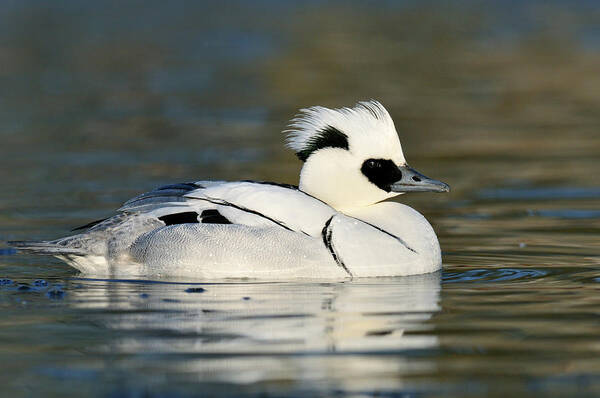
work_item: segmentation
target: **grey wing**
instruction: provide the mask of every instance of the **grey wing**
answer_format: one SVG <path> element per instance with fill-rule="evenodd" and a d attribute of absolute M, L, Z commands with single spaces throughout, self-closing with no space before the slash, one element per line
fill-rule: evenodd
<path fill-rule="evenodd" d="M 259 182 L 250 182 L 198 181 L 166 185 L 128 200 L 119 210 L 119 214 L 110 218 L 91 223 L 79 228 L 91 231 L 105 230 L 123 222 L 123 218 L 133 217 L 156 220 L 161 225 L 169 225 L 189 223 L 234 224 L 255 227 L 273 226 L 313 236 L 320 236 L 323 223 L 336 211 L 325 204 L 300 191 L 293 186 Z"/>
<path fill-rule="evenodd" d="M 228 223 L 252 228 L 256 231 L 293 231 L 303 235 L 321 238 L 323 226 L 335 211 L 324 203 L 300 191 L 296 187 L 261 183 L 243 182 L 201 181 L 166 185 L 138 196 L 128 201 L 119 209 L 117 214 L 109 218 L 90 223 L 77 229 L 79 234 L 51 241 L 37 242 L 14 242 L 20 249 L 38 253 L 83 256 L 91 255 L 104 257 L 111 262 L 128 255 L 132 247 L 146 247 L 152 239 L 146 239 L 160 230 L 176 227 L 199 227 L 204 224 L 222 224 L 220 228 L 227 228 Z M 75 267 L 84 270 L 86 266 L 74 262 Z M 206 231 L 214 231 L 213 227 L 207 226 Z"/>
<path fill-rule="evenodd" d="M 90 232 L 113 229 L 128 219 L 135 218 L 154 219 L 156 226 L 189 223 L 215 223 L 230 224 L 231 222 L 220 215 L 213 204 L 189 200 L 185 195 L 196 190 L 205 188 L 205 186 L 194 182 L 187 182 L 162 186 L 156 189 L 137 196 L 125 202 L 116 215 L 109 218 L 98 220 L 76 228 L 72 231 L 86 230 Z"/>
<path fill-rule="evenodd" d="M 119 210 L 123 212 L 148 212 L 165 207 L 165 205 L 176 207 L 187 207 L 185 195 L 198 189 L 203 189 L 205 186 L 192 182 L 172 184 L 160 187 L 152 191 L 147 192 L 137 196 L 127 201 Z"/>
<path fill-rule="evenodd" d="M 25 251 L 44 254 L 85 256 L 93 255 L 104 257 L 111 262 L 128 253 L 130 248 L 140 239 L 150 233 L 171 225 L 204 223 L 213 224 L 232 224 L 230 220 L 221 215 L 214 204 L 208 202 L 188 199 L 185 195 L 196 190 L 204 189 L 205 185 L 190 182 L 163 186 L 133 198 L 125 203 L 113 217 L 96 221 L 74 229 L 78 234 L 51 241 L 33 242 L 13 242 L 14 246 Z M 85 271 L 86 267 L 73 263 L 75 267 Z M 218 184 L 210 181 L 208 185 Z"/>

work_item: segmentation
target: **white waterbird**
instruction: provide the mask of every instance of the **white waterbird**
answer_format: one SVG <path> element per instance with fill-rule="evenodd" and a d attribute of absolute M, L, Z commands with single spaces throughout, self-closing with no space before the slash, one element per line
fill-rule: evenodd
<path fill-rule="evenodd" d="M 288 279 L 295 278 L 336 278 L 400 276 L 433 272 L 441 268 L 441 251 L 435 232 L 427 220 L 415 210 L 403 204 L 385 200 L 406 192 L 449 192 L 449 185 L 426 177 L 407 165 L 393 121 L 384 107 L 377 101 L 358 102 L 353 108 L 330 109 L 318 106 L 302 109 L 289 125 L 287 143 L 303 163 L 298 186 L 258 181 L 200 181 L 167 185 L 129 200 L 112 217 L 77 228 L 82 233 L 51 241 L 9 243 L 23 251 L 53 255 L 87 275 L 163 277 Z"/>

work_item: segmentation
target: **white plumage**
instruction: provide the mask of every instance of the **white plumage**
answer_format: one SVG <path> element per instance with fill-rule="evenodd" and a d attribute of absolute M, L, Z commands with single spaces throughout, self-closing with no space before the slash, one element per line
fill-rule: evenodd
<path fill-rule="evenodd" d="M 53 241 L 41 242 L 11 242 L 21 250 L 57 256 L 86 274 L 109 276 L 175 276 L 211 279 L 224 278 L 255 278 L 268 279 L 397 276 L 433 272 L 441 267 L 440 248 L 434 231 L 423 216 L 409 207 L 398 203 L 381 201 L 408 191 L 449 191 L 446 184 L 427 178 L 407 166 L 392 119 L 379 102 L 359 102 L 354 108 L 330 109 L 317 106 L 302 110 L 289 126 L 287 144 L 303 162 L 299 187 L 275 183 L 244 181 L 240 182 L 202 181 L 169 185 L 141 195 L 126 202 L 113 217 L 85 226 L 82 233 Z"/>
<path fill-rule="evenodd" d="M 333 127 L 352 137 L 355 144 L 355 150 L 364 149 L 366 153 L 371 152 L 377 155 L 388 153 L 400 162 L 405 161 L 392 118 L 384 107 L 377 101 L 369 101 L 367 102 L 360 102 L 353 108 L 346 107 L 338 109 L 333 109 L 317 106 L 301 109 L 299 114 L 293 118 L 284 133 L 287 133 L 286 145 L 295 152 L 301 152 L 319 132 L 328 127 Z"/>

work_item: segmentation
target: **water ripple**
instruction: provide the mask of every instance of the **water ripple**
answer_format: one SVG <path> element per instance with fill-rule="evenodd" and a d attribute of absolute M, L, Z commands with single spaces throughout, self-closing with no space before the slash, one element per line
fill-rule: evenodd
<path fill-rule="evenodd" d="M 492 282 L 513 281 L 538 278 L 543 277 L 548 275 L 548 272 L 537 269 L 502 268 L 500 269 L 473 269 L 465 271 L 453 272 L 444 272 L 442 276 L 442 283 L 453 283 L 476 282 Z"/>

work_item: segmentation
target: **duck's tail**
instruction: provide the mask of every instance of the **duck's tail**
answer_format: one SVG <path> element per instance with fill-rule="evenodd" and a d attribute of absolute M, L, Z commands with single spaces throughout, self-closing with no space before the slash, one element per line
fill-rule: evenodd
<path fill-rule="evenodd" d="M 84 256 L 90 254 L 83 249 L 66 246 L 59 241 L 8 241 L 7 243 L 12 247 L 20 251 L 36 254 L 45 255 L 75 255 Z"/>
<path fill-rule="evenodd" d="M 20 252 L 43 255 L 48 255 L 56 257 L 84 273 L 101 275 L 113 273 L 113 267 L 118 266 L 120 272 L 130 269 L 121 264 L 130 265 L 133 261 L 130 256 L 129 250 L 134 241 L 141 235 L 160 226 L 164 226 L 163 222 L 157 219 L 146 216 L 141 217 L 139 214 L 121 213 L 106 220 L 89 224 L 84 227 L 86 231 L 73 235 L 49 241 L 12 241 L 7 243 Z"/>
<path fill-rule="evenodd" d="M 84 273 L 103 274 L 108 274 L 108 262 L 104 255 L 96 253 L 95 247 L 86 242 L 86 235 L 77 235 L 53 241 L 12 241 L 6 242 L 11 246 L 21 252 L 33 254 L 53 256 Z"/>

